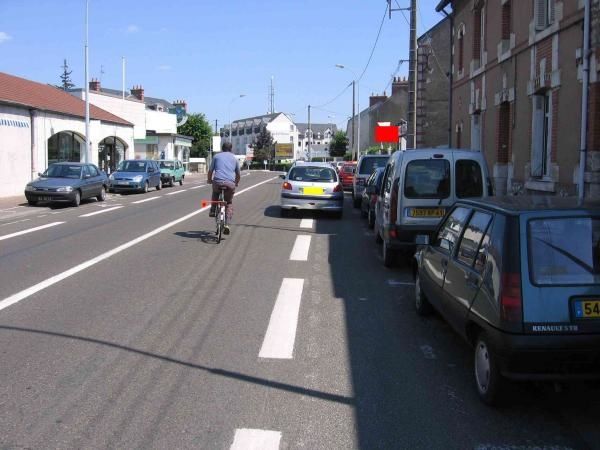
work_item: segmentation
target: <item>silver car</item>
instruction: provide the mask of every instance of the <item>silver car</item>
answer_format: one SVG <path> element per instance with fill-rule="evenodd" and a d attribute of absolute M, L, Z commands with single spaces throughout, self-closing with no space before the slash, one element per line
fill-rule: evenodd
<path fill-rule="evenodd" d="M 281 195 L 281 214 L 284 218 L 291 210 L 321 210 L 334 212 L 338 218 L 342 218 L 344 196 L 342 184 L 336 171 L 329 163 L 305 163 L 294 165 L 286 175 L 280 175 L 283 180 Z"/>

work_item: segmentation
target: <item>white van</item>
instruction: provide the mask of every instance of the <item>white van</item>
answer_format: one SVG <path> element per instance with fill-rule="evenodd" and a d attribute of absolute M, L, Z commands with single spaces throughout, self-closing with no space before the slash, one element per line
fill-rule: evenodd
<path fill-rule="evenodd" d="M 383 260 L 386 267 L 392 266 L 399 250 L 415 250 L 415 236 L 419 234 L 432 234 L 447 211 L 457 200 L 468 198 L 481 198 L 491 195 L 491 184 L 487 167 L 483 154 L 478 151 L 451 149 L 418 149 L 398 151 L 391 156 L 386 166 L 381 189 L 376 206 L 375 231 L 376 241 L 383 244 Z"/>

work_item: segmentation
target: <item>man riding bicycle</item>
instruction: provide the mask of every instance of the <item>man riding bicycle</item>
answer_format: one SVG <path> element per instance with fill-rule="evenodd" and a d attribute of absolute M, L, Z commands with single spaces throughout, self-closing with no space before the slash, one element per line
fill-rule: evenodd
<path fill-rule="evenodd" d="M 227 218 L 227 223 L 230 223 L 233 215 L 232 200 L 234 195 L 235 189 L 238 185 L 241 177 L 239 163 L 235 156 L 231 153 L 233 145 L 229 142 L 224 142 L 222 146 L 222 152 L 217 154 L 213 157 L 207 178 L 207 182 L 212 185 L 212 203 L 209 216 L 214 217 L 216 213 L 216 201 L 218 201 L 221 189 L 224 189 L 224 197 L 227 204 L 226 210 Z M 230 232 L 229 226 L 225 225 L 223 231 L 227 236 Z"/>

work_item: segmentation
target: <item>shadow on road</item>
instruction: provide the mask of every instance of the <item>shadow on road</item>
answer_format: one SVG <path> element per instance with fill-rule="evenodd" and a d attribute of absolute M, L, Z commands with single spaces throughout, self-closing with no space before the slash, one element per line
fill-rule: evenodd
<path fill-rule="evenodd" d="M 191 239 L 198 239 L 206 244 L 217 244 L 217 238 L 214 231 L 188 231 L 184 232 L 179 232 L 173 233 L 180 237 Z M 224 236 L 221 240 L 225 240 Z"/>

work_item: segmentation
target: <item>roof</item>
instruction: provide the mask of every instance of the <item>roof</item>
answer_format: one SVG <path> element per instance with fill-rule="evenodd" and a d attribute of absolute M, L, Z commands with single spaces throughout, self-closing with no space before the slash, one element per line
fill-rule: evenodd
<path fill-rule="evenodd" d="M 441 0 L 435 8 L 436 12 L 439 12 L 452 2 L 450 1 L 452 0 Z"/>
<path fill-rule="evenodd" d="M 37 110 L 49 111 L 67 115 L 85 118 L 85 102 L 82 100 L 58 88 L 0 72 L 0 102 Z M 99 120 L 112 123 L 133 126 L 133 124 L 119 117 L 93 105 L 90 105 L 90 119 Z"/>
<path fill-rule="evenodd" d="M 462 200 L 461 203 L 484 206 L 509 214 L 517 214 L 521 212 L 556 210 L 593 210 L 600 215 L 600 201 L 593 201 L 587 200 L 582 203 L 580 203 L 577 197 L 562 197 L 550 195 L 517 195 L 515 196 L 507 196 L 489 197 L 484 199 Z"/>
<path fill-rule="evenodd" d="M 158 98 L 152 97 L 144 96 L 144 100 L 143 100 L 146 105 L 150 105 L 161 104 L 167 107 L 168 108 L 174 108 L 175 106 L 170 102 L 166 100 Z"/>
<path fill-rule="evenodd" d="M 327 129 L 331 129 L 334 133 L 338 130 L 335 124 L 328 123 L 322 124 L 324 123 L 310 123 L 310 127 L 314 135 L 319 133 L 324 134 Z M 297 123 L 298 132 L 304 134 L 308 129 L 308 123 Z"/>
<path fill-rule="evenodd" d="M 284 113 L 270 113 L 272 114 L 267 114 L 235 120 L 232 121 L 233 124 L 237 124 L 248 121 L 269 119 L 268 120 L 267 122 L 270 122 L 272 120 L 276 117 Z"/>

